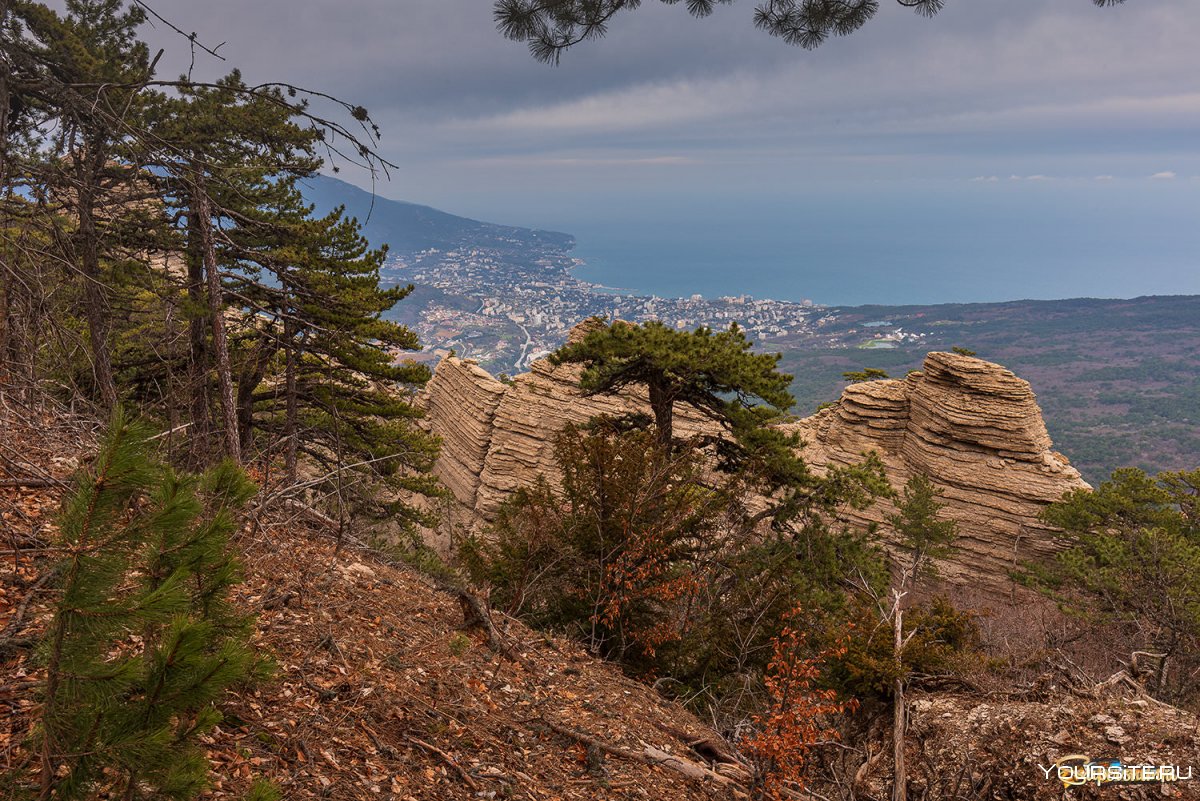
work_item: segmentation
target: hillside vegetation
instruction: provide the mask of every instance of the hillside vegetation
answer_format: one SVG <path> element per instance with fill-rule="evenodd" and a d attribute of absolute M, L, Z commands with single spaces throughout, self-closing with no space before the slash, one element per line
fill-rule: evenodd
<path fill-rule="evenodd" d="M 277 511 L 253 515 L 234 539 L 246 572 L 233 598 L 237 610 L 253 618 L 252 646 L 274 664 L 271 679 L 230 692 L 219 705 L 223 721 L 200 739 L 212 776 L 206 799 L 243 799 L 255 780 L 271 780 L 287 798 L 310 799 L 642 798 L 723 799 L 719 773 L 703 781 L 704 764 L 719 738 L 688 712 L 568 641 L 539 634 L 514 621 L 497 620 L 501 645 L 491 645 L 486 631 L 466 624 L 459 600 L 385 554 L 356 545 L 353 534 L 341 540 L 329 528 Z M 6 712 L 0 725 L 0 797 L 7 797 L 27 781 L 37 783 L 37 762 L 30 746 L 38 708 L 36 690 L 45 668 L 24 645 L 44 633 L 54 605 L 47 549 L 57 539 L 57 512 L 63 491 L 58 482 L 92 457 L 94 426 L 47 411 L 23 423 L 0 416 L 0 444 L 10 469 L 41 476 L 48 487 L 20 487 L 0 483 L 0 515 L 9 549 L 0 568 L 0 668 L 6 678 L 0 693 Z M 741 769 L 732 761 L 723 770 L 736 777 Z"/>
<path fill-rule="evenodd" d="M 836 398 L 845 384 L 841 373 L 872 366 L 900 378 L 910 369 L 918 369 L 927 351 L 965 346 L 987 360 L 1002 364 L 1032 383 L 1056 448 L 1067 455 L 1090 483 L 1098 483 L 1119 466 L 1137 466 L 1149 472 L 1195 468 L 1200 450 L 1200 297 L 1182 296 L 1111 300 L 1089 299 L 978 304 L 889 307 L 845 307 L 838 309 L 838 321 L 827 334 L 843 339 L 846 344 L 832 349 L 813 342 L 770 343 L 784 353 L 782 364 L 796 377 L 792 385 L 799 413 Z M 864 322 L 888 321 L 909 331 L 930 332 L 918 345 L 901 341 L 892 348 L 863 348 L 854 346 L 870 340 L 878 329 L 864 328 Z"/>

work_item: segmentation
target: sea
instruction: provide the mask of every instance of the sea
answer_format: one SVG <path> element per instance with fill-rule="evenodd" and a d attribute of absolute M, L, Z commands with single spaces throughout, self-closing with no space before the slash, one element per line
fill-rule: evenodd
<path fill-rule="evenodd" d="M 676 297 L 742 295 L 834 305 L 894 305 L 1094 297 L 1125 298 L 1146 295 L 1200 294 L 1200 180 L 1180 187 L 1115 186 L 1023 187 L 971 187 L 909 195 L 894 190 L 869 193 L 763 199 L 748 198 L 644 204 L 633 198 L 571 213 L 571 207 L 560 208 L 545 225 L 577 236 L 578 276 L 620 292 Z"/>

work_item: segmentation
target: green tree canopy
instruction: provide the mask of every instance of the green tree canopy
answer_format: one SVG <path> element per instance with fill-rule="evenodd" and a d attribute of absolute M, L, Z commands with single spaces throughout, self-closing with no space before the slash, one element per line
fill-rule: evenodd
<path fill-rule="evenodd" d="M 498 29 L 509 39 L 527 43 L 532 55 L 541 62 L 557 63 L 565 50 L 583 41 L 603 37 L 611 20 L 618 14 L 638 9 L 643 0 L 495 0 L 494 16 Z M 755 26 L 791 44 L 810 49 L 816 48 L 831 36 L 844 36 L 858 30 L 878 12 L 881 0 L 760 0 L 754 11 Z M 903 7 L 911 9 L 923 16 L 932 17 L 943 8 L 946 0 L 895 0 Z M 731 5 L 733 0 L 686 0 L 687 12 L 696 17 L 710 16 L 718 4 Z M 1114 6 L 1125 0 L 1091 0 L 1095 6 Z M 661 0 L 665 4 L 676 5 L 680 0 Z"/>
<path fill-rule="evenodd" d="M 1136 468 L 1122 468 L 1094 491 L 1077 489 L 1043 512 L 1045 521 L 1063 530 L 1071 545 L 1048 565 L 1031 566 L 1030 575 L 1036 585 L 1059 601 L 1063 607 L 1098 623 L 1131 633 L 1133 647 L 1150 648 L 1160 659 L 1150 682 L 1163 695 L 1179 699 L 1181 694 L 1195 693 L 1194 672 L 1200 665 L 1200 471 L 1164 473 L 1152 478 Z"/>
<path fill-rule="evenodd" d="M 844 379 L 851 383 L 858 383 L 879 380 L 886 380 L 891 378 L 885 370 L 878 368 L 866 368 L 861 371 L 849 371 L 842 374 Z"/>
<path fill-rule="evenodd" d="M 897 513 L 888 517 L 888 521 L 900 537 L 903 545 L 910 555 L 910 562 L 906 568 L 901 583 L 916 582 L 923 574 L 936 575 L 936 569 L 931 560 L 948 558 L 954 551 L 958 532 L 957 522 L 952 519 L 944 519 L 941 514 L 945 506 L 939 499 L 943 493 L 923 473 L 916 473 L 907 481 L 903 492 L 897 503 Z"/>
<path fill-rule="evenodd" d="M 645 385 L 660 442 L 671 443 L 673 436 L 673 410 L 676 403 L 689 405 L 735 433 L 746 425 L 748 416 L 784 412 L 794 401 L 788 390 L 792 377 L 777 370 L 780 354 L 752 354 L 752 344 L 736 324 L 721 333 L 703 326 L 691 332 L 677 331 L 656 320 L 639 325 L 618 321 L 590 332 L 583 340 L 563 346 L 550 357 L 552 364 L 574 363 L 585 365 L 579 386 L 588 394 L 611 393 L 633 385 Z"/>
<path fill-rule="evenodd" d="M 457 553 L 472 580 L 491 587 L 491 601 L 536 627 L 568 632 L 596 652 L 636 671 L 666 675 L 707 701 L 744 692 L 746 676 L 764 668 L 771 655 L 771 642 L 798 604 L 805 609 L 811 622 L 842 614 L 851 588 L 863 580 L 880 593 L 887 581 L 881 553 L 863 535 L 835 522 L 834 511 L 873 495 L 869 483 L 874 474 L 867 468 L 835 469 L 819 487 L 807 487 L 790 529 L 763 530 L 746 501 L 756 494 L 751 474 L 713 476 L 701 451 L 686 447 L 668 450 L 657 447 L 653 431 L 628 429 L 599 417 L 586 428 L 568 426 L 555 442 L 555 460 L 562 477 L 558 487 L 543 479 L 511 495 L 487 535 L 468 537 Z"/>

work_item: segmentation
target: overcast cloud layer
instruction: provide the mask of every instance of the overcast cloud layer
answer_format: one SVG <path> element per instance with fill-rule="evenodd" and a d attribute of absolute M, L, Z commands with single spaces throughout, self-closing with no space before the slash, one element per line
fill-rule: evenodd
<path fill-rule="evenodd" d="M 1168 172 L 1187 180 L 1197 174 L 1200 124 L 1200 4 L 1192 0 L 1131 0 L 1121 7 L 1100 10 L 1085 0 L 952 0 L 937 19 L 925 20 L 888 1 L 865 30 L 806 53 L 753 29 L 751 3 L 737 2 L 703 21 L 690 18 L 682 7 L 652 3 L 615 21 L 608 38 L 578 46 L 555 68 L 535 63 L 520 44 L 503 40 L 494 30 L 489 0 L 341 0 L 337 3 L 288 0 L 161 0 L 155 7 L 185 30 L 194 30 L 254 80 L 287 80 L 324 89 L 367 106 L 385 130 L 384 153 L 400 165 L 396 185 L 383 193 L 445 204 L 472 193 L 571 187 L 573 191 L 666 180 L 693 186 L 786 188 L 800 182 L 1028 177 L 1143 179 Z M 149 36 L 169 48 L 168 71 L 186 68 L 182 44 L 161 26 Z M 198 69 L 211 74 L 228 66 L 202 58 Z"/>
<path fill-rule="evenodd" d="M 195 71 L 211 78 L 237 65 L 251 82 L 287 81 L 326 91 L 367 107 L 383 129 L 382 154 L 399 166 L 379 193 L 498 222 L 556 228 L 579 234 L 583 252 L 632 237 L 639 225 L 648 245 L 676 252 L 685 271 L 692 256 L 659 235 L 670 226 L 721 224 L 730 259 L 784 229 L 774 253 L 804 252 L 816 230 L 848 244 L 874 235 L 873 247 L 922 262 L 952 231 L 964 248 L 944 255 L 930 286 L 1020 263 L 1030 277 L 1021 286 L 966 286 L 951 298 L 1200 291 L 1200 225 L 1200 6 L 1198 0 L 1131 0 L 1115 8 L 1099 9 L 1088 0 L 951 0 L 937 19 L 924 19 L 888 0 L 864 30 L 808 53 L 753 28 L 753 0 L 738 0 L 702 21 L 654 0 L 616 19 L 607 37 L 567 52 L 559 68 L 536 63 L 522 44 L 506 41 L 494 30 L 490 0 L 154 0 L 154 9 L 228 56 L 224 64 L 199 54 Z M 153 45 L 166 47 L 164 73 L 188 69 L 187 43 L 160 24 L 145 31 Z M 851 271 L 868 257 L 850 246 L 836 246 L 837 270 Z M 941 223 L 940 239 L 921 233 L 904 245 L 905 226 Z M 659 261 L 629 267 L 645 276 L 668 267 Z M 345 169 L 340 177 L 370 187 L 369 175 Z M 1052 271 L 1060 283 L 1037 282 Z M 831 269 L 829 258 L 810 269 Z"/>

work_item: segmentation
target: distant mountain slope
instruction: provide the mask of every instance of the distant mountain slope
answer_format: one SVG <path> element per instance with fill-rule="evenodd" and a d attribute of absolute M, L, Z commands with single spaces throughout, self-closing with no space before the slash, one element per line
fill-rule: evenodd
<path fill-rule="evenodd" d="M 840 347 L 825 347 L 820 341 L 768 343 L 770 349 L 783 351 L 782 368 L 796 377 L 792 385 L 798 414 L 838 398 L 845 384 L 842 373 L 878 367 L 897 377 L 920 367 L 927 352 L 961 346 L 978 352 L 980 358 L 1003 364 L 1033 385 L 1056 449 L 1067 455 L 1090 483 L 1099 484 L 1120 466 L 1136 466 L 1151 472 L 1194 469 L 1200 461 L 1200 296 L 1154 296 L 1129 299 L 1078 299 L 977 304 L 838 307 L 829 310 L 837 319 L 820 329 L 824 338 L 838 340 Z M 867 348 L 860 346 L 878 335 L 877 320 L 925 335 L 919 342 L 897 342 L 892 348 Z"/>
<path fill-rule="evenodd" d="M 447 250 L 466 247 L 512 252 L 533 253 L 548 249 L 569 250 L 576 242 L 569 234 L 493 224 L 454 215 L 426 206 L 388 199 L 329 176 L 316 176 L 302 182 L 301 187 L 306 199 L 315 206 L 318 213 L 325 213 L 341 204 L 363 224 L 365 234 L 373 246 L 389 245 L 393 255 L 405 255 L 432 248 Z"/>

